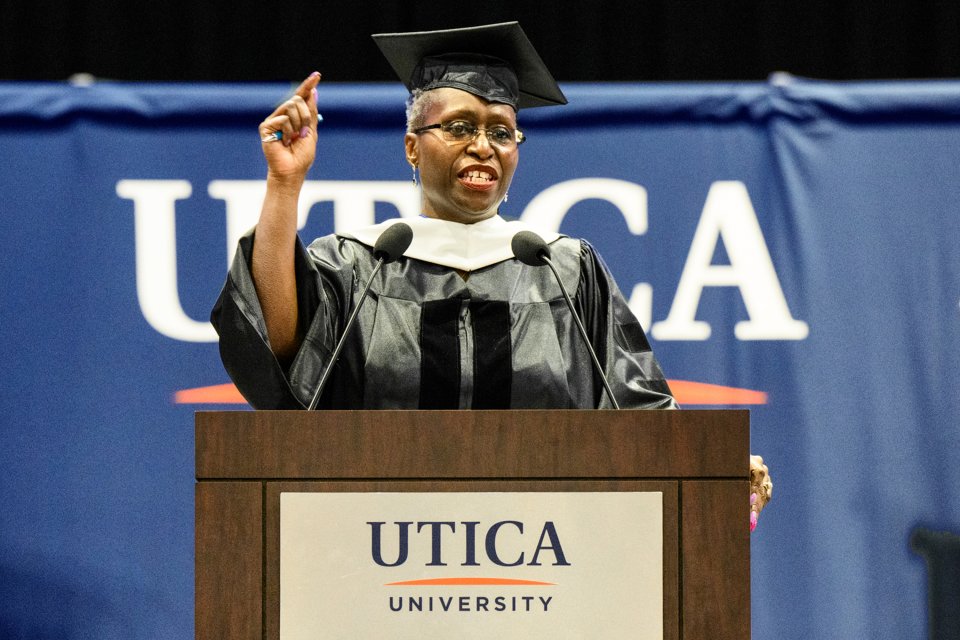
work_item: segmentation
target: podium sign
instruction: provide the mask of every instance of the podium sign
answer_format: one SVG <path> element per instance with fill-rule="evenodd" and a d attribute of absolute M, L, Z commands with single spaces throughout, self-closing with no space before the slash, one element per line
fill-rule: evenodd
<path fill-rule="evenodd" d="M 528 638 L 641 638 L 657 636 L 657 600 L 664 640 L 743 640 L 750 637 L 749 532 L 747 526 L 749 415 L 746 411 L 636 411 L 528 410 L 520 411 L 293 411 L 213 412 L 196 414 L 196 639 L 278 640 L 282 635 L 304 628 L 312 639 L 412 637 L 411 624 L 418 622 L 416 637 L 461 637 L 518 637 L 517 624 L 539 623 Z M 419 579 L 514 579 L 554 584 L 408 584 Z M 638 615 L 633 635 L 623 636 L 599 626 L 620 615 Z M 612 551 L 617 562 L 603 558 L 604 546 L 616 547 L 621 532 L 635 547 Z M 660 505 L 659 533 L 652 538 L 638 531 L 657 529 L 646 500 Z M 372 632 L 343 631 L 358 620 L 379 626 Z M 636 589 L 659 584 L 660 596 L 642 595 Z M 564 505 L 585 505 L 586 512 L 550 502 L 561 493 Z M 334 543 L 355 545 L 324 558 Z M 340 590 L 348 602 L 333 606 L 328 600 Z M 374 560 L 374 531 L 379 531 L 378 551 L 383 567 Z M 611 493 L 626 494 L 621 505 Z M 406 556 L 400 546 L 406 532 Z"/>
<path fill-rule="evenodd" d="M 663 495 L 659 492 L 288 493 L 280 494 L 280 640 L 349 640 L 378 637 L 421 639 L 474 638 L 571 638 L 601 637 L 610 640 L 663 640 Z"/>

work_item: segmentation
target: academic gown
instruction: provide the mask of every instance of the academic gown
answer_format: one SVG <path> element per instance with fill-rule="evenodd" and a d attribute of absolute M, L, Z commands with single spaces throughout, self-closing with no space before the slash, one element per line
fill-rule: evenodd
<path fill-rule="evenodd" d="M 509 239 L 524 224 L 495 217 L 471 226 L 431 219 L 404 220 L 414 227 L 414 243 L 398 261 L 384 265 L 374 281 L 320 401 L 320 409 L 442 409 L 607 408 L 612 407 L 554 277 L 547 267 L 527 266 L 512 256 Z M 272 352 L 250 271 L 255 229 L 243 237 L 211 319 L 220 337 L 220 351 L 225 368 L 244 397 L 257 409 L 300 409 L 308 405 L 346 323 L 376 264 L 371 247 L 387 223 L 362 230 L 320 238 L 305 249 L 298 239 L 295 262 L 300 325 L 306 330 L 301 347 L 291 363 L 280 363 Z M 587 242 L 547 233 L 553 260 L 571 296 L 621 408 L 677 408 L 644 333 L 599 256 Z M 469 273 L 466 281 L 455 269 Z"/>

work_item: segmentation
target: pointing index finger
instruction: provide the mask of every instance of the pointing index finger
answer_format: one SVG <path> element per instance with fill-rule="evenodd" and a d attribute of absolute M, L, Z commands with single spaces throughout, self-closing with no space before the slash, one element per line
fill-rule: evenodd
<path fill-rule="evenodd" d="M 295 93 L 307 101 L 313 89 L 315 89 L 319 82 L 320 82 L 321 76 L 320 72 L 314 71 L 304 80 L 296 90 Z"/>
<path fill-rule="evenodd" d="M 310 121 L 308 125 L 311 129 L 316 130 L 318 120 L 317 95 L 316 88 L 322 77 L 319 71 L 313 71 L 301 84 L 297 89 L 295 94 L 303 98 L 310 110 Z"/>

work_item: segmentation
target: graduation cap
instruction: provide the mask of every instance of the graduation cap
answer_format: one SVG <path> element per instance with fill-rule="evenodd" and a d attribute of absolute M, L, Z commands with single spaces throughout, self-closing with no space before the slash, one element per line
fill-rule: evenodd
<path fill-rule="evenodd" d="M 492 102 L 509 104 L 515 109 L 566 104 L 567 100 L 551 74 L 517 22 L 508 22 L 467 28 L 373 35 L 375 41 L 409 91 L 451 87 L 463 90 Z"/>

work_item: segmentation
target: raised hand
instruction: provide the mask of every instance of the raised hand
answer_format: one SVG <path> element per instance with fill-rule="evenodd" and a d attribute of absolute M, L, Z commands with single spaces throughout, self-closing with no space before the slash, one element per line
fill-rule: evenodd
<path fill-rule="evenodd" d="M 272 179 L 285 184 L 299 186 L 303 181 L 315 157 L 316 150 L 318 117 L 316 88 L 321 78 L 320 72 L 313 72 L 298 87 L 291 98 L 284 102 L 259 125 L 259 131 L 262 142 L 262 148 L 268 164 L 268 180 Z"/>
<path fill-rule="evenodd" d="M 320 72 L 314 72 L 303 81 L 291 98 L 282 104 L 260 124 L 259 130 L 264 154 L 268 164 L 266 191 L 256 232 L 250 268 L 263 314 L 271 348 L 281 361 L 288 361 L 294 357 L 303 339 L 299 320 L 294 251 L 296 246 L 298 197 L 307 173 L 315 157 L 317 137 L 317 85 L 320 80 Z"/>

